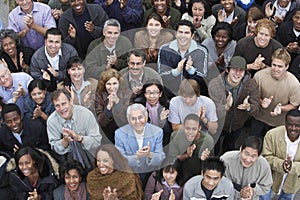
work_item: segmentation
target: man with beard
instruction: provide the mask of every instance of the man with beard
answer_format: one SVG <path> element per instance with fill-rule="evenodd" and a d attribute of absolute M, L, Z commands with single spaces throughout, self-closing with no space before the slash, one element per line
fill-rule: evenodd
<path fill-rule="evenodd" d="M 120 71 L 124 79 L 124 87 L 129 88 L 130 88 L 133 93 L 135 96 L 139 95 L 142 89 L 143 85 L 144 84 L 148 81 L 154 79 L 158 80 L 162 85 L 162 80 L 159 74 L 151 68 L 149 67 L 145 67 L 146 61 L 146 55 L 143 50 L 136 49 L 129 52 L 127 62 L 128 60 L 128 68 L 126 68 Z"/>

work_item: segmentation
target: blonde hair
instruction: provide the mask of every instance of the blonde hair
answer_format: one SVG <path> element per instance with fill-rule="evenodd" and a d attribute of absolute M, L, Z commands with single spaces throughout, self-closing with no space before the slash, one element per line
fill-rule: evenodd
<path fill-rule="evenodd" d="M 288 51 L 287 50 L 283 48 L 280 48 L 276 50 L 272 55 L 272 62 L 274 58 L 275 59 L 278 59 L 284 62 L 286 66 L 288 66 L 291 60 L 291 57 Z"/>
<path fill-rule="evenodd" d="M 196 95 L 198 98 L 200 95 L 200 89 L 199 85 L 197 81 L 193 79 L 184 79 L 181 83 L 179 87 L 178 95 L 179 94 L 181 96 L 186 96 L 190 97 Z"/>
<path fill-rule="evenodd" d="M 262 18 L 264 19 L 257 20 L 257 23 L 255 31 L 255 35 L 259 34 L 257 33 L 262 29 L 260 28 L 265 28 L 269 30 L 270 36 L 273 38 L 274 37 L 276 33 L 276 29 L 274 25 L 274 24 L 275 23 L 270 20 L 266 18 Z"/>

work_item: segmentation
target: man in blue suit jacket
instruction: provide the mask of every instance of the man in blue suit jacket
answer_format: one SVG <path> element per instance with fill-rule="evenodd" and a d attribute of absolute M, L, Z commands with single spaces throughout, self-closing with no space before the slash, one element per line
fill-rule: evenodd
<path fill-rule="evenodd" d="M 157 126 L 147 123 L 148 115 L 146 108 L 140 104 L 131 104 L 127 109 L 127 117 L 129 124 L 126 125 L 116 130 L 115 135 L 115 145 L 124 157 L 128 159 L 129 166 L 136 172 L 140 174 L 142 181 L 147 173 L 157 169 L 161 164 L 165 157 L 162 146 L 163 130 Z"/>

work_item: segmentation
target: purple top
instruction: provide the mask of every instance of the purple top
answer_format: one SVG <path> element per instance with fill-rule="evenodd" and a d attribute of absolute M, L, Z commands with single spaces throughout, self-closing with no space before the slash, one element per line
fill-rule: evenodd
<path fill-rule="evenodd" d="M 51 8 L 47 5 L 42 3 L 34 2 L 33 3 L 33 8 L 31 12 L 31 15 L 32 13 L 34 19 L 34 23 L 40 26 L 47 28 L 56 27 L 56 23 L 51 13 Z M 21 10 L 20 6 L 17 6 L 16 8 L 12 10 L 9 14 L 8 21 L 8 29 L 11 29 L 18 33 L 25 29 L 26 26 L 23 20 L 23 18 L 26 14 Z M 42 46 L 44 43 L 44 36 L 40 35 L 39 33 L 32 29 L 30 29 L 22 40 L 22 42 L 24 46 L 33 48 L 35 50 Z"/>

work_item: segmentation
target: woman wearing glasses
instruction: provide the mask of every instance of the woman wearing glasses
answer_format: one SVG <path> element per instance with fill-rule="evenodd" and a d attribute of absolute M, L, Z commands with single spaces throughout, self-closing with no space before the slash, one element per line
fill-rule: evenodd
<path fill-rule="evenodd" d="M 156 80 L 154 79 L 149 81 L 145 84 L 143 86 L 141 94 L 143 94 L 144 95 L 139 98 L 135 98 L 135 102 L 143 104 L 147 109 L 149 118 L 149 123 L 158 126 L 163 129 L 164 134 L 163 139 L 163 144 L 164 146 L 169 143 L 170 137 L 171 131 L 172 133 L 171 125 L 167 120 L 169 112 L 169 100 L 165 94 L 165 91 L 163 86 Z"/>

